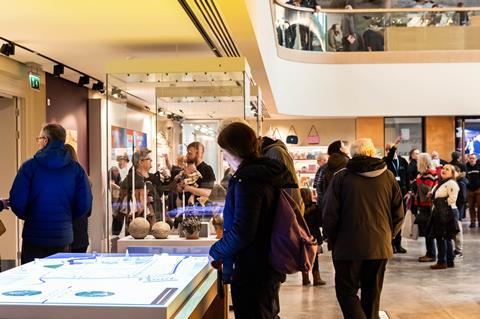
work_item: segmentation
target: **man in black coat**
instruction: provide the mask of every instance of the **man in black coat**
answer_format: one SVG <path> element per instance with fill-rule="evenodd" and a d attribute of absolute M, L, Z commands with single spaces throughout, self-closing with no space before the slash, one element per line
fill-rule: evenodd
<path fill-rule="evenodd" d="M 376 150 L 370 139 L 360 139 L 353 143 L 351 150 L 352 158 L 348 163 L 346 169 L 339 172 L 335 175 L 326 195 L 323 216 L 323 228 L 328 237 L 335 269 L 335 282 L 337 298 L 345 318 L 379 318 L 379 309 L 380 297 L 387 260 L 393 255 L 391 241 L 400 231 L 404 215 L 401 189 L 392 172 L 388 170 L 384 161 L 375 157 Z M 361 298 L 356 294 L 361 286 Z"/>
<path fill-rule="evenodd" d="M 398 137 L 393 144 L 387 144 L 385 148 L 385 152 L 387 156 L 383 158 L 387 165 L 387 167 L 394 175 L 401 189 L 402 197 L 406 195 L 409 189 L 409 184 L 407 171 L 408 169 L 408 162 L 402 156 L 398 156 L 398 145 L 402 138 Z M 402 247 L 401 242 L 402 238 L 400 233 L 392 240 L 393 252 L 396 253 L 405 253 L 408 251 Z"/>

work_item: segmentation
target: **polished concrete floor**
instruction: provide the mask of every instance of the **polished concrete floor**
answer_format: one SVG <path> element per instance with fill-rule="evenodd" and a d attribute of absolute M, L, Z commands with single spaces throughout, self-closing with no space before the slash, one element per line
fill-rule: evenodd
<path fill-rule="evenodd" d="M 417 258 L 425 253 L 424 239 L 420 237 L 418 241 L 408 240 L 403 240 L 403 246 L 408 250 L 407 254 L 397 254 L 388 262 L 381 302 L 381 310 L 386 311 L 390 319 L 439 319 L 456 318 L 460 319 L 480 318 L 480 228 L 468 229 L 468 223 L 464 223 L 464 258 L 455 260 L 455 268 L 444 270 L 432 270 L 428 267 L 434 263 L 418 263 Z M 334 271 L 330 254 L 326 253 L 321 256 L 320 263 L 322 278 L 327 281 L 327 285 L 315 287 L 302 287 L 300 274 L 289 276 L 286 283 L 281 286 L 281 319 L 288 319 L 321 318 L 330 319 L 343 318 L 335 296 L 334 281 Z"/>

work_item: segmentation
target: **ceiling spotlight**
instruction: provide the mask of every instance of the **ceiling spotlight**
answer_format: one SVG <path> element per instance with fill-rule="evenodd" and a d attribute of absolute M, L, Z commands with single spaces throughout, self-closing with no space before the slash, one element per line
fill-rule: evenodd
<path fill-rule="evenodd" d="M 92 86 L 92 90 L 99 91 L 101 92 L 104 91 L 104 86 L 103 82 L 99 81 L 95 83 Z"/>
<path fill-rule="evenodd" d="M 10 42 L 7 42 L 3 44 L 0 49 L 0 53 L 1 53 L 6 56 L 14 55 L 15 53 L 15 46 L 14 44 Z"/>
<path fill-rule="evenodd" d="M 63 74 L 64 74 L 64 65 L 60 64 L 56 64 L 58 65 L 54 65 L 53 72 L 54 76 L 60 77 L 59 76 Z"/>
<path fill-rule="evenodd" d="M 81 75 L 83 76 L 80 76 L 78 83 L 81 86 L 88 85 L 90 81 L 90 80 L 89 76 L 85 75 Z"/>

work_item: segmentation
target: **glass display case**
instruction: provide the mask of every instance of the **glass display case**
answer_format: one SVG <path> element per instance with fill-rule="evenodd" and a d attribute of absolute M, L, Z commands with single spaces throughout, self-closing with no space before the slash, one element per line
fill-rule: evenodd
<path fill-rule="evenodd" d="M 226 119 L 241 119 L 247 121 L 253 128 L 260 129 L 262 112 L 261 92 L 251 77 L 249 66 L 244 58 L 210 58 L 190 59 L 158 59 L 113 61 L 108 65 L 107 86 L 113 88 L 107 91 L 107 150 L 109 177 L 107 213 L 105 222 L 108 228 L 108 242 L 112 244 L 115 252 L 115 239 L 128 236 L 130 222 L 135 218 L 146 218 L 152 227 L 158 221 L 168 222 L 173 229 L 178 227 L 178 218 L 194 212 L 210 210 L 209 219 L 224 205 L 208 206 L 224 200 L 226 190 L 219 185 L 227 168 L 215 139 Z M 199 142 L 204 148 L 203 160 L 213 171 L 215 182 L 207 187 L 201 183 L 203 176 L 199 166 L 201 162 L 199 154 L 187 156 L 187 146 L 193 142 Z M 208 190 L 199 194 L 183 191 L 180 186 L 185 185 Z M 127 169 L 120 168 L 122 157 L 128 160 Z M 119 106 L 119 100 L 125 104 Z"/>
<path fill-rule="evenodd" d="M 185 302 L 212 272 L 207 255 L 171 254 L 136 255 L 122 254 L 58 254 L 45 259 L 39 259 L 0 274 L 0 312 L 2 318 L 63 318 L 67 312 L 68 317 L 74 319 L 126 318 L 131 317 L 164 319 L 171 318 L 184 306 Z M 214 281 L 210 284 L 215 286 Z"/>

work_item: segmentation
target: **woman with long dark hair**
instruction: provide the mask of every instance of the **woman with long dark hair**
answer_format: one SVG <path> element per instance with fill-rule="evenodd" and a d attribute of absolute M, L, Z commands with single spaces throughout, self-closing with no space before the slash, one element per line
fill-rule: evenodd
<path fill-rule="evenodd" d="M 270 245 L 274 216 L 279 194 L 279 189 L 282 184 L 283 174 L 286 170 L 285 166 L 280 162 L 259 156 L 259 150 L 258 141 L 255 133 L 248 125 L 241 123 L 231 123 L 222 130 L 218 137 L 218 143 L 222 150 L 224 158 L 229 164 L 234 172 L 229 182 L 224 211 L 224 230 L 223 237 L 210 248 L 210 255 L 213 259 L 212 265 L 216 268 L 223 267 L 223 281 L 231 284 L 231 289 L 234 312 L 237 319 L 249 318 L 276 318 L 280 310 L 279 303 L 279 291 L 280 285 L 285 279 L 285 275 L 276 272 L 269 264 Z"/>

